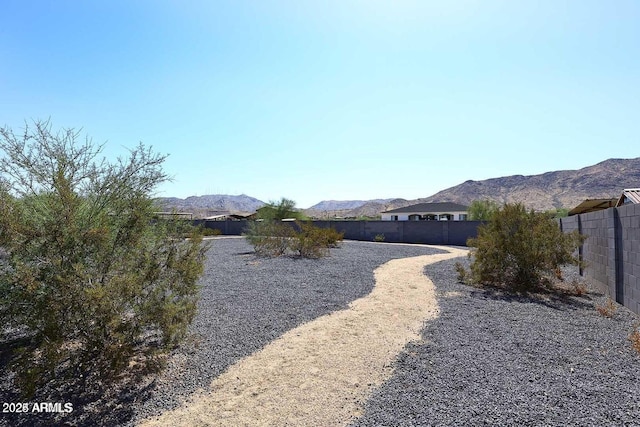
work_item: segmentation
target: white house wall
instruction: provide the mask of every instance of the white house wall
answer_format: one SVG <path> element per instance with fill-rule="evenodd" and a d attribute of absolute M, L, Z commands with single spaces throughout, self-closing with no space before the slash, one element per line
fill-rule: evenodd
<path fill-rule="evenodd" d="M 411 212 L 407 213 L 400 213 L 396 214 L 384 213 L 381 214 L 381 219 L 385 221 L 391 221 L 392 214 L 398 217 L 398 221 L 409 221 L 409 216 L 414 215 L 435 215 L 437 216 L 445 214 L 449 214 L 453 215 L 453 221 L 459 221 L 461 215 L 467 215 L 467 212 L 442 212 L 438 213 L 430 212 Z"/>

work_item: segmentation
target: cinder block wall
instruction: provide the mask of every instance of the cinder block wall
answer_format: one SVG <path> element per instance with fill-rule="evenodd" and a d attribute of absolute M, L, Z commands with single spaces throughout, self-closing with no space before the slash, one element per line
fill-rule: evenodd
<path fill-rule="evenodd" d="M 640 205 L 636 204 L 618 208 L 620 228 L 619 235 L 619 242 L 618 254 L 621 259 L 619 262 L 620 268 L 619 273 L 624 284 L 622 297 L 625 305 L 635 312 L 640 314 Z"/>
<path fill-rule="evenodd" d="M 315 226 L 326 227 L 332 227 L 338 231 L 343 232 L 346 239 L 355 240 L 373 241 L 379 235 L 384 236 L 384 242 L 405 243 L 416 243 L 440 245 L 447 245 L 466 246 L 467 239 L 471 237 L 477 237 L 477 229 L 482 221 L 314 221 Z"/>
<path fill-rule="evenodd" d="M 583 260 L 586 264 L 583 273 L 586 278 L 617 302 L 640 314 L 640 205 L 631 204 L 617 208 L 611 208 L 604 210 L 560 219 L 560 225 L 563 231 L 568 232 L 576 230 L 587 237 L 580 251 Z"/>
<path fill-rule="evenodd" d="M 466 246 L 467 239 L 471 237 L 477 237 L 477 229 L 482 221 L 313 221 L 314 225 L 321 227 L 331 227 L 344 234 L 345 239 L 354 240 L 374 241 L 377 235 L 384 235 L 384 242 L 407 243 L 417 243 L 441 245 L 447 245 Z M 248 221 L 212 221 L 196 220 L 193 224 L 202 225 L 211 229 L 218 229 L 224 235 L 240 235 L 248 225 Z"/>

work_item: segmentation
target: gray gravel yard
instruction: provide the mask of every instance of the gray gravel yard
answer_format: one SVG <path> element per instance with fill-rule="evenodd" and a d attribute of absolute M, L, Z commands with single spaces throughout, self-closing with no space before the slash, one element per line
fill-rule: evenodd
<path fill-rule="evenodd" d="M 628 337 L 639 317 L 620 307 L 612 318 L 604 318 L 594 308 L 605 301 L 605 297 L 592 291 L 583 297 L 542 295 L 534 298 L 510 296 L 494 290 L 482 290 L 457 283 L 454 265 L 459 258 L 426 266 L 424 272 L 435 284 L 440 316 L 425 325 L 421 341 L 409 344 L 396 360 L 392 377 L 376 390 L 365 405 L 363 416 L 353 423 L 352 427 L 377 426 L 483 425 L 577 426 L 640 425 L 640 355 L 632 350 Z M 142 419 L 176 407 L 200 389 L 204 389 L 231 365 L 265 346 L 288 331 L 323 315 L 346 308 L 349 303 L 370 293 L 374 285 L 374 269 L 392 259 L 439 253 L 435 248 L 347 241 L 331 251 L 331 257 L 313 260 L 284 257 L 271 259 L 256 257 L 244 238 L 216 238 L 207 256 L 198 313 L 190 329 L 191 334 L 186 343 L 172 354 L 162 375 L 150 384 L 145 383 L 129 393 L 112 393 L 121 397 L 91 405 L 74 404 L 74 415 L 63 419 L 70 425 L 132 426 Z M 0 418 L 0 425 L 50 425 L 45 413 L 39 417 L 26 414 L 20 418 Z M 0 394 L 7 391 L 6 380 L 0 382 Z M 578 275 L 572 270 L 568 270 L 570 280 Z"/>
<path fill-rule="evenodd" d="M 458 284 L 454 268 L 455 259 L 425 267 L 425 273 L 434 282 L 441 311 L 440 317 L 429 323 L 423 332 L 423 343 L 409 345 L 397 360 L 395 375 L 377 391 L 367 403 L 364 416 L 352 426 L 510 425 L 549 426 L 640 426 L 640 355 L 632 350 L 628 337 L 638 317 L 621 306 L 612 318 L 602 317 L 594 307 L 603 304 L 606 299 L 600 294 L 592 293 L 584 297 L 548 298 L 533 299 L 507 296 L 497 291 L 485 291 Z"/>
<path fill-rule="evenodd" d="M 273 258 L 258 258 L 244 238 L 218 238 L 213 241 L 206 260 L 204 273 L 200 281 L 202 287 L 198 313 L 190 329 L 191 336 L 183 346 L 174 352 L 162 375 L 150 385 L 142 384 L 137 389 L 111 393 L 110 397 L 89 405 L 82 401 L 75 401 L 73 416 L 63 419 L 73 425 L 93 426 L 134 425 L 139 420 L 175 407 L 200 388 L 208 387 L 212 380 L 236 361 L 255 352 L 287 331 L 325 314 L 346 308 L 350 302 L 370 293 L 374 285 L 374 269 L 392 259 L 439 253 L 437 249 L 416 246 L 392 245 L 346 241 L 331 250 L 331 256 L 319 259 L 303 259 L 287 257 Z M 1 414 L 0 426 L 24 425 L 50 425 L 51 415 L 24 414 L 20 416 Z M 6 382 L 0 381 L 0 395 L 3 401 L 17 401 L 18 397 L 8 391 Z M 87 393 L 94 396 L 102 392 L 97 389 Z"/>
<path fill-rule="evenodd" d="M 364 242 L 345 241 L 337 248 L 331 249 L 331 256 L 319 259 L 273 258 L 257 258 L 244 239 L 215 239 L 208 255 L 204 274 L 201 280 L 203 286 L 199 312 L 191 328 L 196 340 L 177 353 L 153 393 L 152 398 L 136 406 L 136 419 L 147 417 L 176 406 L 187 396 L 199 388 L 208 387 L 212 380 L 237 360 L 254 352 L 294 327 L 328 313 L 346 308 L 350 302 L 368 294 L 373 289 L 375 268 L 391 259 L 438 253 L 436 249 L 417 246 L 386 245 Z"/>

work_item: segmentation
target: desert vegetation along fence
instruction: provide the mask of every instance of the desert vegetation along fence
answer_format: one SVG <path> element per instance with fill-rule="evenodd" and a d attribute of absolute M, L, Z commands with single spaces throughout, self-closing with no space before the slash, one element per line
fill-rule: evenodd
<path fill-rule="evenodd" d="M 560 227 L 566 232 L 577 230 L 582 234 L 586 236 L 586 240 L 579 250 L 579 255 L 586 264 L 581 273 L 613 299 L 636 313 L 640 314 L 640 205 L 629 204 L 621 207 L 572 216 L 560 219 Z"/>
<path fill-rule="evenodd" d="M 344 234 L 345 239 L 353 240 L 374 241 L 383 239 L 384 242 L 407 243 L 415 243 L 465 246 L 468 238 L 477 236 L 477 227 L 483 222 L 479 221 L 312 221 L 315 226 L 325 228 L 331 227 Z M 193 223 L 212 229 L 218 229 L 224 235 L 241 235 L 248 225 L 248 221 L 210 221 L 198 220 Z"/>

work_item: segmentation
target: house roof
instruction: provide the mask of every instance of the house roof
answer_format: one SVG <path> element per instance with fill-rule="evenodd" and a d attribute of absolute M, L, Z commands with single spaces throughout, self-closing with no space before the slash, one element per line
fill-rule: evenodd
<path fill-rule="evenodd" d="M 382 213 L 440 213 L 461 212 L 465 212 L 468 210 L 468 206 L 465 206 L 460 204 L 448 202 L 443 202 L 439 203 L 422 203 L 408 206 L 396 209 L 385 211 Z"/>
<path fill-rule="evenodd" d="M 587 199 L 582 202 L 568 212 L 569 216 L 591 212 L 606 209 L 615 206 L 618 200 L 616 197 L 611 199 Z"/>
<path fill-rule="evenodd" d="M 621 206 L 625 204 L 632 203 L 636 204 L 640 203 L 640 188 L 633 188 L 631 189 L 624 189 L 621 197 L 617 200 L 616 207 Z"/>
<path fill-rule="evenodd" d="M 218 220 L 226 218 L 231 218 L 240 220 L 245 219 L 246 219 L 252 216 L 254 214 L 239 214 L 224 213 L 220 214 L 213 215 L 203 218 L 205 220 Z"/>

